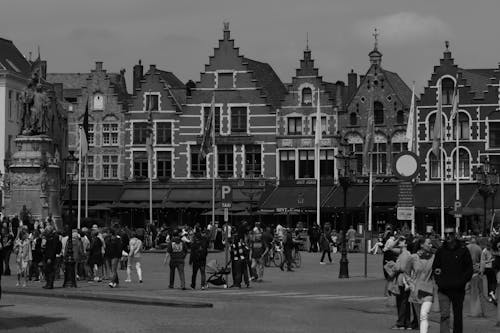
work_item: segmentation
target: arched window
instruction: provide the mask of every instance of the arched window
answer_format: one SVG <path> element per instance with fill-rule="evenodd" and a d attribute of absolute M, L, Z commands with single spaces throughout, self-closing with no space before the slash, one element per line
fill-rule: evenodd
<path fill-rule="evenodd" d="M 397 111 L 396 120 L 397 124 L 404 124 L 404 112 L 402 110 L 398 110 L 400 111 Z"/>
<path fill-rule="evenodd" d="M 373 103 L 374 113 L 374 122 L 376 125 L 379 124 L 383 124 L 384 122 L 384 108 L 382 103 L 378 101 L 377 101 Z"/>
<path fill-rule="evenodd" d="M 357 124 L 357 114 L 354 112 L 353 111 L 350 115 L 350 125 L 352 126 L 356 126 Z"/>
<path fill-rule="evenodd" d="M 428 121 L 428 126 L 427 126 L 429 133 L 428 131 L 428 136 L 430 140 L 433 140 L 434 136 L 434 130 L 436 118 L 437 113 L 433 113 L 435 114 L 430 115 Z M 445 120 L 443 115 L 442 120 L 443 137 L 444 135 L 445 137 L 446 125 Z"/>
<path fill-rule="evenodd" d="M 441 175 L 441 172 L 440 161 L 436 155 L 432 152 L 429 155 L 430 178 L 433 179 L 439 179 Z"/>
<path fill-rule="evenodd" d="M 302 105 L 312 105 L 312 92 L 311 88 L 307 87 L 302 89 Z"/>
<path fill-rule="evenodd" d="M 454 81 L 450 78 L 445 78 L 441 80 L 442 98 L 442 103 L 443 105 L 447 105 L 452 104 L 453 93 L 455 85 L 454 86 Z"/>
<path fill-rule="evenodd" d="M 470 177 L 470 157 L 468 153 L 465 149 L 461 148 L 463 149 L 459 149 L 458 158 L 458 171 L 459 179 L 469 179 Z M 456 179 L 457 170 L 456 159 L 456 150 L 453 154 L 453 171 L 454 179 Z"/>
<path fill-rule="evenodd" d="M 469 140 L 470 138 L 470 130 L 469 117 L 464 113 L 462 112 L 458 114 L 458 129 L 457 126 L 457 122 L 456 118 L 452 120 L 453 122 L 453 138 L 456 139 L 457 129 L 458 131 L 458 136 L 459 140 Z"/>

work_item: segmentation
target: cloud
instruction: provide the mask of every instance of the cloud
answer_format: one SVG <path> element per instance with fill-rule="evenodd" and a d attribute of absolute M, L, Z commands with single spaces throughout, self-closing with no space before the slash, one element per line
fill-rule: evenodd
<path fill-rule="evenodd" d="M 417 13 L 409 12 L 401 12 L 399 13 L 381 17 L 374 19 L 361 22 L 358 27 L 357 31 L 364 40 L 371 38 L 373 29 L 377 28 L 380 33 L 380 38 L 384 44 L 407 44 L 419 42 L 442 40 L 444 38 L 450 38 L 451 33 L 451 29 L 447 23 L 433 16 L 423 16 Z"/>

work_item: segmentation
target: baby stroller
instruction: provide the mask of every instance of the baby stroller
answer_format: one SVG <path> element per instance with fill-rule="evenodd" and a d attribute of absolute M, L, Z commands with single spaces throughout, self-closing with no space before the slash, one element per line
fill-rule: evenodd
<path fill-rule="evenodd" d="M 222 286 L 226 289 L 228 287 L 226 277 L 224 277 L 232 272 L 229 266 L 230 262 L 223 266 L 218 264 L 217 260 L 210 260 L 206 265 L 206 273 L 210 275 L 207 278 L 206 282 L 216 286 Z"/>

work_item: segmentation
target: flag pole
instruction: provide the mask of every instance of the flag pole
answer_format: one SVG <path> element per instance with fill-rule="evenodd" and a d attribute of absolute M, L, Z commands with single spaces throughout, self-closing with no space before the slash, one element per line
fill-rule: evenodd
<path fill-rule="evenodd" d="M 456 195 L 456 199 L 457 203 L 460 199 L 459 178 L 460 177 L 459 172 L 459 117 L 458 108 L 459 100 L 458 79 L 457 82 L 457 90 L 456 95 L 457 101 L 453 103 L 453 108 L 455 108 L 456 126 L 455 130 L 456 142 Z M 457 213 L 456 218 L 456 232 L 458 233 L 460 225 L 460 218 Z"/>
<path fill-rule="evenodd" d="M 77 229 L 80 229 L 81 223 L 81 185 L 82 159 L 82 138 L 81 127 L 79 127 L 79 153 L 78 174 L 78 194 L 77 215 Z M 70 226 L 69 235 L 68 237 L 72 237 L 72 232 L 71 230 L 72 226 Z"/>
<path fill-rule="evenodd" d="M 316 219 L 317 226 L 321 226 L 320 217 L 320 212 L 321 214 L 320 207 L 321 203 L 320 192 L 320 145 L 321 125 L 320 102 L 320 88 L 318 88 L 317 114 L 316 117 L 315 141 L 316 155 L 316 175 L 317 179 L 316 190 Z"/>
<path fill-rule="evenodd" d="M 412 135 L 411 139 L 413 144 L 412 143 L 412 147 L 411 151 L 415 153 L 416 151 L 418 154 L 417 139 L 417 110 L 415 104 L 415 81 L 413 81 L 412 90 L 412 106 L 411 104 L 413 114 L 412 115 L 412 122 L 413 120 L 412 129 Z M 415 211 L 414 213 L 411 220 L 411 234 L 415 236 L 416 228 L 416 222 Z"/>
<path fill-rule="evenodd" d="M 215 174 L 216 156 L 215 151 L 216 147 L 215 142 L 215 126 L 216 128 L 215 119 L 216 119 L 215 114 L 215 94 L 213 91 L 212 102 L 213 111 L 212 114 L 212 129 L 211 127 L 212 133 L 212 222 L 211 220 L 212 226 L 212 231 L 215 224 Z"/>
<path fill-rule="evenodd" d="M 372 232 L 372 228 L 373 220 L 372 222 L 373 208 L 373 198 L 372 194 L 373 190 L 373 163 L 372 150 L 371 148 L 368 154 L 369 160 L 369 192 L 368 215 L 368 231 Z M 373 108 L 373 89 L 372 87 L 370 98 L 370 108 L 369 112 L 373 115 L 372 112 L 375 111 L 371 108 Z M 368 241 L 368 248 L 371 248 L 372 244 L 372 240 L 370 238 Z"/>
<path fill-rule="evenodd" d="M 87 154 L 84 158 L 84 163 L 85 161 L 84 168 L 85 186 L 85 218 L 88 218 L 88 163 Z"/>
<path fill-rule="evenodd" d="M 153 165 L 152 156 L 152 141 L 150 137 L 150 141 L 149 143 L 151 147 L 149 148 L 151 153 L 148 159 L 149 185 L 149 212 L 150 224 L 153 224 L 153 213 L 152 194 L 152 184 L 153 172 L 153 168 L 152 163 Z"/>
<path fill-rule="evenodd" d="M 438 108 L 439 108 L 438 112 L 440 128 L 440 145 L 439 150 L 440 172 L 440 189 L 441 209 L 440 213 L 441 217 L 441 238 L 445 239 L 444 238 L 445 219 L 444 204 L 444 164 L 443 141 L 444 137 L 443 136 L 442 111 L 442 82 L 439 78 L 438 90 L 439 88 L 438 95 L 439 99 L 438 104 Z"/>

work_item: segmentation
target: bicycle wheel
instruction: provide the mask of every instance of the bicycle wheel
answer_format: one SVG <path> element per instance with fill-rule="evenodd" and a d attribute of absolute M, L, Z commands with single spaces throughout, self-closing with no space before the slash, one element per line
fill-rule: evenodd
<path fill-rule="evenodd" d="M 274 264 L 276 268 L 277 267 L 281 266 L 281 265 L 283 261 L 283 257 L 281 252 L 275 252 L 274 254 L 273 261 Z"/>
<path fill-rule="evenodd" d="M 294 256 L 294 263 L 296 268 L 300 268 L 301 264 L 301 256 L 300 251 L 296 250 Z"/>
<path fill-rule="evenodd" d="M 264 266 L 266 267 L 270 267 L 271 265 L 271 255 L 272 255 L 271 253 L 267 253 L 265 257 L 264 258 Z"/>

